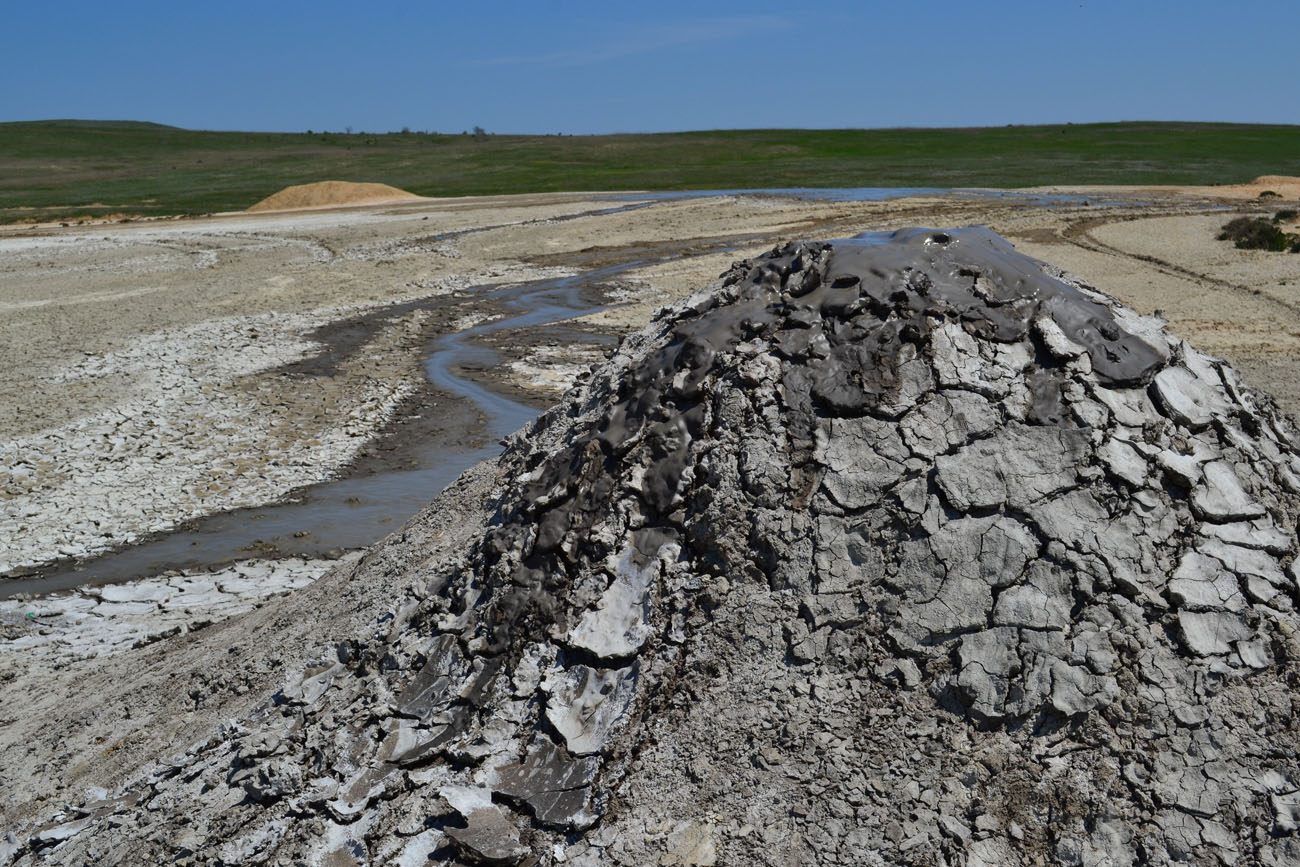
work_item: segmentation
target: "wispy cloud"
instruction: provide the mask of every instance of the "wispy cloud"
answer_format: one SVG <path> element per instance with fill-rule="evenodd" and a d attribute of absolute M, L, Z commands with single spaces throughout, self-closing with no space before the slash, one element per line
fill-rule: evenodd
<path fill-rule="evenodd" d="M 487 66 L 526 65 L 548 67 L 561 67 L 597 64 L 630 56 L 649 53 L 683 45 L 714 41 L 783 30 L 790 26 L 789 21 L 773 16 L 762 15 L 703 19 L 644 28 L 634 38 L 542 54 L 502 56 L 472 60 L 470 66 Z"/>

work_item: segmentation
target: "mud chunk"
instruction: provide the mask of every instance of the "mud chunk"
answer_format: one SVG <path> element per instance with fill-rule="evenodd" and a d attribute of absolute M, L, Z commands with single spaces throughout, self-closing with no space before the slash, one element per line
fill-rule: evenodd
<path fill-rule="evenodd" d="M 630 548 L 621 555 L 612 581 L 598 600 L 594 609 L 587 612 L 569 634 L 569 642 L 604 658 L 628 656 L 640 648 L 651 634 L 649 592 L 658 567 L 654 561 L 637 565 L 642 555 Z"/>
<path fill-rule="evenodd" d="M 548 720 L 565 739 L 569 751 L 576 755 L 588 755 L 601 750 L 635 695 L 637 674 L 635 665 L 621 669 L 601 670 L 579 665 L 554 674 L 542 687 L 549 690 L 546 713 Z"/>
<path fill-rule="evenodd" d="M 1054 596 L 1037 587 L 1027 584 L 1010 588 L 999 595 L 993 611 L 993 622 L 997 624 L 1037 629 L 1063 629 L 1067 622 L 1069 612 L 1063 599 Z"/>
<path fill-rule="evenodd" d="M 938 393 L 921 405 L 918 411 L 908 414 L 901 423 L 903 438 L 913 453 L 926 458 L 945 453 L 994 428 L 1000 419 L 998 414 L 989 401 L 979 395 L 968 392 L 953 390 Z"/>
<path fill-rule="evenodd" d="M 1237 474 L 1229 464 L 1223 461 L 1213 461 L 1204 466 L 1204 483 L 1194 491 L 1192 502 L 1195 509 L 1207 519 L 1213 521 L 1224 521 L 1256 518 L 1264 516 L 1267 511 L 1246 493 Z"/>
<path fill-rule="evenodd" d="M 1177 605 L 1190 610 L 1216 610 L 1241 611 L 1247 606 L 1239 588 L 1238 580 L 1232 572 L 1227 571 L 1219 561 L 1198 552 L 1190 552 L 1183 559 L 1169 584 L 1171 599 Z"/>
<path fill-rule="evenodd" d="M 995 721 L 1003 717 L 1010 687 L 1010 678 L 1021 662 L 1016 652 L 1017 631 L 1009 627 L 998 627 L 964 636 L 961 640 L 958 651 L 960 670 L 957 683 L 967 701 L 970 713 L 978 720 Z"/>
<path fill-rule="evenodd" d="M 1194 430 L 1199 430 L 1227 411 L 1227 403 L 1221 398 L 1221 389 L 1216 389 L 1182 366 L 1171 366 L 1159 372 L 1153 380 L 1154 391 L 1162 406 L 1172 418 Z"/>
<path fill-rule="evenodd" d="M 1133 445 L 1116 438 L 1111 438 L 1098 450 L 1098 454 L 1111 473 L 1134 487 L 1140 487 L 1146 482 L 1148 471 L 1148 462 Z"/>
<path fill-rule="evenodd" d="M 909 456 L 895 425 L 869 418 L 857 419 L 832 419 L 825 448 L 819 449 L 818 457 L 830 470 L 822 484 L 838 504 L 849 510 L 860 510 L 878 502 L 886 489 L 898 481 L 902 472 L 902 462 Z"/>
<path fill-rule="evenodd" d="M 513 864 L 521 860 L 529 851 L 521 845 L 518 829 L 510 822 L 501 808 L 492 802 L 489 789 L 465 786 L 445 786 L 439 793 L 466 821 L 465 828 L 447 828 L 445 833 L 473 858 L 488 864 Z"/>
<path fill-rule="evenodd" d="M 1118 686 L 1113 678 L 1095 675 L 1084 668 L 1058 661 L 1052 664 L 1051 704 L 1057 711 L 1068 716 L 1080 715 L 1110 704 L 1119 696 Z"/>
<path fill-rule="evenodd" d="M 1228 613 L 1182 611 L 1177 615 L 1181 636 L 1188 649 L 1201 656 L 1228 654 L 1232 649 L 1232 643 L 1250 638 L 1255 634 L 1238 615 Z"/>
<path fill-rule="evenodd" d="M 442 635 L 432 645 L 429 659 L 416 674 L 410 683 L 397 697 L 397 711 L 404 715 L 426 719 L 455 699 L 455 690 L 464 674 L 464 661 L 454 636 Z"/>
<path fill-rule="evenodd" d="M 594 756 L 573 760 L 547 738 L 538 738 L 520 763 L 498 767 L 492 787 L 494 791 L 525 802 L 539 821 L 551 826 L 570 828 L 586 828 L 598 818 L 587 810 L 589 787 L 601 764 Z"/>

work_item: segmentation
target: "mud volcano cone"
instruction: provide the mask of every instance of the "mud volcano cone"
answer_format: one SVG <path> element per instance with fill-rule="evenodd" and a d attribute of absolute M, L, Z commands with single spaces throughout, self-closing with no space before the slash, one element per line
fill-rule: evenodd
<path fill-rule="evenodd" d="M 1243 387 L 1233 372 L 1071 276 L 1022 256 L 988 230 L 971 228 L 787 245 L 729 270 L 718 283 L 667 310 L 506 449 L 488 528 L 472 545 L 434 562 L 417 592 L 397 599 L 375 628 L 293 679 L 260 710 L 110 796 L 18 833 L 9 846 L 17 862 L 333 864 L 976 864 L 1297 863 L 1300 773 L 1296 758 L 1297 554 L 1300 472 L 1295 433 L 1270 402 Z M 387 559 L 372 558 L 352 580 L 384 582 Z"/>

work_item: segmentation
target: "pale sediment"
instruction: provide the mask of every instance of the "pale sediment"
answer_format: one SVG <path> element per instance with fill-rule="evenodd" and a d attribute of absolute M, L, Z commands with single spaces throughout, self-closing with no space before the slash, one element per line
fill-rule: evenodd
<path fill-rule="evenodd" d="M 307 586 L 330 569 L 353 562 L 361 555 L 355 552 L 336 559 L 304 560 L 295 557 L 272 561 L 248 560 L 214 572 L 180 572 L 124 583 L 54 594 L 31 600 L 0 600 L 0 670 L 27 673 L 67 667 L 89 658 L 114 655 L 212 624 L 252 609 L 271 599 Z"/>
<path fill-rule="evenodd" d="M 56 387 L 104 377 L 120 380 L 121 401 L 61 426 L 0 443 L 0 533 L 10 540 L 0 555 L 0 573 L 62 557 L 84 557 L 168 529 L 188 519 L 229 509 L 274 501 L 293 489 L 331 477 L 379 429 L 416 385 L 418 372 L 407 368 L 408 345 L 422 334 L 418 313 L 371 346 L 364 364 L 347 365 L 333 395 L 308 382 L 301 383 L 297 400 L 286 398 L 282 384 L 257 377 L 315 354 L 322 347 L 304 337 L 309 331 L 353 311 L 335 310 L 309 314 L 224 318 L 179 332 L 163 331 L 141 337 L 130 349 L 92 358 L 48 376 Z"/>

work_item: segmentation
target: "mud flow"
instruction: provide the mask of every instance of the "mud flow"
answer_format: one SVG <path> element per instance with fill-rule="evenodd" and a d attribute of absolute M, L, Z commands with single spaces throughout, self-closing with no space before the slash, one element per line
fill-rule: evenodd
<path fill-rule="evenodd" d="M 311 486 L 292 495 L 287 502 L 226 512 L 189 522 L 187 528 L 88 561 L 41 570 L 36 576 L 9 579 L 0 584 L 0 599 L 27 593 L 49 593 L 89 584 L 119 583 L 169 570 L 213 567 L 255 555 L 318 557 L 342 550 L 366 547 L 396 529 L 470 466 L 501 453 L 500 439 L 529 423 L 545 407 L 546 399 L 533 396 L 531 404 L 508 397 L 469 370 L 490 370 L 502 362 L 498 352 L 480 342 L 500 331 L 539 327 L 601 310 L 598 286 L 643 263 L 632 261 L 620 265 L 595 269 L 574 276 L 477 291 L 475 297 L 485 309 L 502 309 L 506 314 L 462 331 L 438 335 L 429 342 L 424 368 L 430 390 L 443 399 L 425 411 L 462 417 L 463 438 L 433 437 L 404 447 L 404 463 L 416 465 L 407 469 L 386 469 Z M 335 348 L 361 339 L 355 334 L 341 334 Z M 298 367 L 330 364 L 327 358 Z"/>

